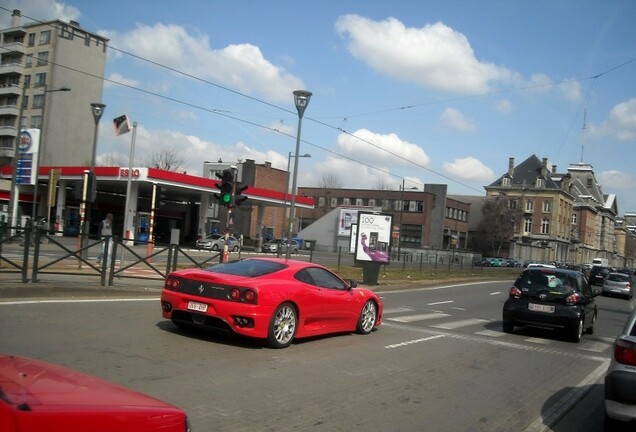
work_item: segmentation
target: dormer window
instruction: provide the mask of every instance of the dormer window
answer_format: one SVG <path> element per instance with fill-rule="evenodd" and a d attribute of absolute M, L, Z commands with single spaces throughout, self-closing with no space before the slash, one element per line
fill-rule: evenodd
<path fill-rule="evenodd" d="M 511 179 L 508 177 L 503 177 L 502 182 L 502 186 L 507 187 L 509 187 L 511 184 Z"/>
<path fill-rule="evenodd" d="M 536 180 L 535 187 L 538 188 L 543 188 L 544 186 L 544 180 L 542 178 L 538 177 Z"/>

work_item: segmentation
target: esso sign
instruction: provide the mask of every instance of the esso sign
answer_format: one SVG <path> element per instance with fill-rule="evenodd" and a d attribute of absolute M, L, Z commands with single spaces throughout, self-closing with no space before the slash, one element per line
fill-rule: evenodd
<path fill-rule="evenodd" d="M 120 171 L 119 176 L 122 177 L 129 177 L 130 173 L 131 172 L 129 168 L 120 168 Z M 132 177 L 138 177 L 140 176 L 140 172 L 139 169 L 133 169 L 132 172 Z"/>

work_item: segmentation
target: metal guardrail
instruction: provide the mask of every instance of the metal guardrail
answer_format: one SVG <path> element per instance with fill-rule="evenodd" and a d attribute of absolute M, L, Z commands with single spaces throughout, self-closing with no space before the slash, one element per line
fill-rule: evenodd
<path fill-rule="evenodd" d="M 38 282 L 42 274 L 62 274 L 72 276 L 98 276 L 102 286 L 113 286 L 116 278 L 152 279 L 164 278 L 179 265 L 179 260 L 185 259 L 191 266 L 202 267 L 219 260 L 221 253 L 213 253 L 204 260 L 197 259 L 188 250 L 177 245 L 159 246 L 151 245 L 151 253 L 141 254 L 133 247 L 126 244 L 129 240 L 114 236 L 108 236 L 100 239 L 78 238 L 76 247 L 72 248 L 60 240 L 56 233 L 38 227 L 34 229 L 28 227 L 0 227 L 0 273 L 20 273 L 22 283 Z M 88 251 L 97 249 L 101 251 L 109 249 L 109 242 L 111 247 L 110 257 L 95 263 L 88 256 Z M 150 269 L 153 276 L 144 275 L 139 269 Z M 116 259 L 120 253 L 122 257 L 128 253 L 128 259 Z M 11 235 L 4 235 L 8 232 L 15 232 Z"/>

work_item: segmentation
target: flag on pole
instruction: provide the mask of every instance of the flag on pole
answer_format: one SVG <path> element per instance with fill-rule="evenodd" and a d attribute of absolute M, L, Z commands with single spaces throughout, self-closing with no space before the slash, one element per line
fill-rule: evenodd
<path fill-rule="evenodd" d="M 127 115 L 123 115 L 119 117 L 118 117 L 113 120 L 115 131 L 116 136 L 122 135 L 128 133 L 131 129 L 129 121 Z"/>

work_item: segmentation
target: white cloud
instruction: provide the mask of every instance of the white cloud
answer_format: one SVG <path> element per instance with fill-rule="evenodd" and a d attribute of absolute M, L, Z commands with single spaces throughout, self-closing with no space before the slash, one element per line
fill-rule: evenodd
<path fill-rule="evenodd" d="M 344 153 L 355 159 L 363 159 L 372 166 L 385 165 L 388 161 L 392 162 L 394 166 L 402 166 L 409 161 L 422 166 L 428 166 L 430 162 L 430 158 L 420 146 L 403 140 L 396 134 L 381 134 L 370 131 L 366 129 L 360 129 L 350 134 L 340 134 L 337 139 L 337 144 L 340 152 Z"/>
<path fill-rule="evenodd" d="M 474 121 L 465 117 L 459 110 L 452 108 L 446 108 L 440 117 L 440 123 L 443 127 L 461 131 L 464 132 L 473 132 L 477 130 L 477 127 Z"/>
<path fill-rule="evenodd" d="M 496 102 L 495 107 L 496 110 L 504 114 L 508 114 L 512 112 L 513 110 L 513 106 L 511 102 L 507 99 L 503 99 Z"/>
<path fill-rule="evenodd" d="M 337 33 L 342 37 L 347 39 L 349 49 L 353 56 L 361 60 L 377 71 L 400 80 L 414 82 L 420 85 L 460 94 L 473 94 L 491 91 L 491 84 L 498 81 L 507 81 L 513 78 L 515 74 L 505 68 L 478 60 L 469 42 L 465 36 L 440 22 L 419 28 L 408 28 L 401 22 L 393 17 L 382 21 L 375 21 L 356 15 L 343 15 L 338 18 L 335 25 Z"/>
<path fill-rule="evenodd" d="M 605 190 L 606 189 L 630 190 L 633 189 L 634 179 L 630 174 L 626 173 L 616 170 L 608 170 L 601 172 L 598 176 L 599 182 Z"/>
<path fill-rule="evenodd" d="M 160 64 L 206 80 L 211 80 L 230 87 L 238 91 L 250 94 L 258 93 L 273 101 L 287 101 L 293 90 L 304 87 L 301 79 L 286 72 L 284 68 L 273 64 L 265 58 L 258 47 L 250 44 L 233 44 L 221 49 L 212 49 L 208 36 L 203 34 L 190 34 L 183 26 L 158 23 L 152 26 L 139 24 L 135 30 L 122 34 L 109 31 L 99 32 L 110 39 L 110 45 Z"/>
<path fill-rule="evenodd" d="M 126 78 L 119 73 L 116 72 L 107 77 L 108 80 L 104 82 L 104 88 L 119 86 L 117 85 L 121 84 L 132 87 L 138 87 L 139 81 L 132 79 Z"/>
<path fill-rule="evenodd" d="M 580 82 L 575 80 L 571 80 L 563 82 L 558 85 L 558 89 L 560 93 L 565 100 L 569 102 L 579 102 L 583 100 L 583 96 Z"/>
<path fill-rule="evenodd" d="M 628 141 L 636 138 L 636 98 L 632 98 L 625 102 L 620 103 L 613 108 L 609 114 L 607 120 L 598 126 L 591 125 L 590 130 L 592 135 L 606 136 L 610 136 L 620 141 Z"/>
<path fill-rule="evenodd" d="M 458 158 L 451 162 L 445 162 L 443 165 L 444 172 L 453 177 L 471 181 L 485 182 L 495 179 L 495 172 L 477 159 L 472 157 L 467 157 L 465 158 Z"/>
<path fill-rule="evenodd" d="M 2 6 L 12 11 L 16 9 L 21 11 L 21 20 L 22 24 L 26 24 L 32 22 L 28 17 L 38 20 L 45 21 L 53 19 L 59 19 L 67 22 L 72 20 L 79 21 L 81 13 L 77 8 L 59 2 L 48 0 L 31 0 L 27 1 L 21 0 L 4 0 Z M 0 28 L 6 28 L 11 26 L 11 14 L 4 11 L 0 14 Z"/>

